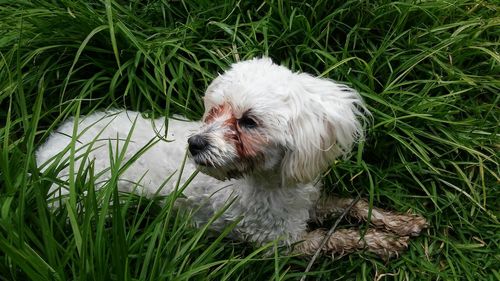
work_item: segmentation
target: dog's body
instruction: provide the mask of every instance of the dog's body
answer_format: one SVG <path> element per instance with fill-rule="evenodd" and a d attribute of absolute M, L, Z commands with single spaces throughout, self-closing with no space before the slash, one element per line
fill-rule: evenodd
<path fill-rule="evenodd" d="M 74 121 L 70 120 L 61 126 L 37 152 L 37 161 L 39 165 L 49 161 L 73 143 L 76 157 L 75 170 L 83 163 L 93 162 L 95 174 L 101 174 L 97 181 L 105 181 L 110 178 L 110 147 L 114 154 L 126 146 L 125 162 L 136 155 L 140 156 L 120 175 L 119 186 L 120 191 L 133 191 L 146 196 L 170 194 L 175 187 L 188 144 L 190 160 L 186 162 L 180 181 L 182 185 L 196 169 L 202 170 L 183 192 L 186 197 L 178 205 L 195 210 L 194 219 L 196 223 L 203 224 L 230 203 L 229 208 L 210 226 L 217 231 L 240 219 L 232 233 L 235 238 L 260 244 L 278 239 L 288 246 L 306 239 L 299 252 L 310 253 L 319 247 L 318 241 L 326 235 L 321 231 L 308 232 L 307 223 L 317 211 L 317 207 L 321 205 L 321 217 L 338 211 L 339 203 L 319 204 L 319 188 L 315 183 L 322 172 L 335 159 L 349 152 L 353 144 L 362 137 L 362 121 L 367 112 L 359 94 L 346 86 L 305 74 L 293 73 L 284 67 L 273 64 L 269 59 L 256 59 L 234 64 L 228 71 L 214 80 L 207 90 L 205 97 L 205 114 L 202 122 L 188 122 L 168 119 L 168 135 L 162 137 L 166 119 L 148 120 L 132 111 L 97 113 L 80 119 L 75 142 L 70 141 L 74 130 Z M 420 222 L 416 227 L 403 231 L 392 241 L 385 230 L 374 231 L 377 241 L 370 241 L 370 232 L 365 237 L 366 241 L 360 244 L 358 232 L 346 233 L 346 238 L 353 239 L 353 249 L 368 248 L 380 254 L 396 254 L 406 246 L 407 236 L 419 234 L 426 221 L 418 217 L 401 215 L 406 223 Z M 389 242 L 395 249 L 383 249 L 378 252 L 373 247 L 380 247 L 380 241 Z M 325 251 L 350 251 L 347 246 L 340 250 L 327 243 Z M 66 167 L 58 174 L 61 179 L 66 179 L 70 168 Z M 375 209 L 383 216 L 395 215 Z M 393 231 L 394 226 L 387 226 L 386 230 Z M 358 213 L 368 212 L 360 207 Z M 65 156 L 69 156 L 70 150 L 66 149 Z"/>
<path fill-rule="evenodd" d="M 146 196 L 170 194 L 178 184 L 178 176 L 181 170 L 187 147 L 187 139 L 200 129 L 202 122 L 191 122 L 168 119 L 168 134 L 165 141 L 161 135 L 164 131 L 165 119 L 148 120 L 136 112 L 126 111 L 116 112 L 101 112 L 82 118 L 78 124 L 79 132 L 84 131 L 75 143 L 76 156 L 89 152 L 85 160 L 93 162 L 95 175 L 106 170 L 97 180 L 98 185 L 110 179 L 110 142 L 114 155 L 117 142 L 121 148 L 127 142 L 126 156 L 124 163 L 152 141 L 157 142 L 149 148 L 120 175 L 119 186 L 120 191 L 131 192 Z M 289 243 L 295 242 L 306 229 L 306 225 L 313 202 L 318 198 L 318 189 L 311 184 L 284 189 L 267 178 L 263 178 L 261 183 L 251 183 L 244 179 L 233 179 L 221 181 L 200 172 L 182 192 L 185 198 L 181 198 L 181 205 L 198 211 L 192 215 L 197 224 L 204 224 L 217 212 L 230 204 L 229 208 L 210 226 L 217 231 L 221 230 L 230 223 L 242 219 L 233 232 L 236 239 L 261 243 L 271 241 L 278 238 L 282 238 Z M 37 155 L 37 163 L 45 163 L 66 147 L 70 146 L 74 121 L 70 120 L 61 126 L 48 142 L 39 148 Z M 191 161 L 185 161 L 180 182 L 181 187 L 196 169 L 196 165 Z M 68 180 L 69 167 L 66 167 L 59 175 L 59 179 Z M 81 158 L 75 162 L 76 171 L 81 166 Z M 61 189 L 61 195 L 67 194 L 68 189 Z M 69 149 L 65 157 L 69 157 Z"/>

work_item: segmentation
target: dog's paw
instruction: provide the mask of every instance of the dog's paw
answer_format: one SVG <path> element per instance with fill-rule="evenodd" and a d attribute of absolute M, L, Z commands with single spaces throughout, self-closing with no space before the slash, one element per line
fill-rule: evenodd
<path fill-rule="evenodd" d="M 391 215 L 384 216 L 384 218 L 375 225 L 381 226 L 385 229 L 394 233 L 400 236 L 418 236 L 421 232 L 421 231 L 429 226 L 425 218 L 417 215 L 409 214 L 389 214 Z"/>
<path fill-rule="evenodd" d="M 385 228 L 390 231 L 402 236 L 408 235 L 413 236 L 418 236 L 423 229 L 429 226 L 426 219 L 420 216 L 416 215 L 407 215 L 397 214 L 399 215 L 394 215 L 388 218 L 385 222 Z"/>
<path fill-rule="evenodd" d="M 372 252 L 376 254 L 380 257 L 385 260 L 398 256 L 407 249 L 410 236 L 399 236 L 392 233 L 377 229 L 369 229 L 366 233 L 362 239 L 364 246 L 367 251 Z"/>
<path fill-rule="evenodd" d="M 377 228 L 386 230 L 400 236 L 418 236 L 422 230 L 428 227 L 426 219 L 421 216 L 412 214 L 405 214 L 388 211 L 375 207 L 371 208 L 371 216 L 370 213 L 369 203 L 361 199 L 355 206 L 351 212 L 352 216 L 360 220 L 368 221 Z"/>

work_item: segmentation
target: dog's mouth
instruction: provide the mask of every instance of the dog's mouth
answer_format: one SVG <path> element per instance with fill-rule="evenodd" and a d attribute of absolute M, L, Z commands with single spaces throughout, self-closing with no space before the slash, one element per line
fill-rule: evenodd
<path fill-rule="evenodd" d="M 197 164 L 199 170 L 203 173 L 210 176 L 222 181 L 241 178 L 243 176 L 242 172 L 235 169 L 231 169 L 227 170 L 220 168 L 215 167 L 205 163 L 203 164 Z"/>
<path fill-rule="evenodd" d="M 197 166 L 211 168 L 218 168 L 213 161 L 210 161 L 207 157 L 203 157 L 199 155 L 194 156 L 190 154 L 189 155 L 189 156 L 194 162 Z"/>
<path fill-rule="evenodd" d="M 204 160 L 200 160 L 194 159 L 195 164 L 200 167 L 207 168 L 216 168 L 216 166 L 211 163 L 208 162 Z"/>
<path fill-rule="evenodd" d="M 243 174 L 236 166 L 229 164 L 224 166 L 223 163 L 217 163 L 210 160 L 209 158 L 201 157 L 198 155 L 194 156 L 190 155 L 190 157 L 194 162 L 200 171 L 205 174 L 213 177 L 219 180 L 225 180 L 242 178 Z"/>
<path fill-rule="evenodd" d="M 228 168 L 234 165 L 236 159 L 231 155 L 224 155 L 220 153 L 214 152 L 212 148 L 210 147 L 204 151 L 196 154 L 189 153 L 189 158 L 191 158 L 197 166 L 215 169 L 220 169 L 225 170 L 227 166 Z"/>

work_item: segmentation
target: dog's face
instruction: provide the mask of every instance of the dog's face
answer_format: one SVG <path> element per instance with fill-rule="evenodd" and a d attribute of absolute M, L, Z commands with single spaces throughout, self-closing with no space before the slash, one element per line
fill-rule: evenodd
<path fill-rule="evenodd" d="M 283 178 L 283 182 L 307 182 L 318 176 L 321 171 L 336 157 L 348 151 L 362 131 L 357 117 L 361 114 L 357 107 L 363 105 L 358 94 L 351 89 L 328 80 L 312 77 L 306 74 L 296 74 L 284 67 L 273 64 L 269 59 L 255 59 L 235 64 L 227 72 L 215 79 L 207 89 L 204 100 L 206 109 L 203 119 L 204 126 L 188 140 L 191 157 L 203 172 L 221 180 L 249 175 L 276 175 Z"/>

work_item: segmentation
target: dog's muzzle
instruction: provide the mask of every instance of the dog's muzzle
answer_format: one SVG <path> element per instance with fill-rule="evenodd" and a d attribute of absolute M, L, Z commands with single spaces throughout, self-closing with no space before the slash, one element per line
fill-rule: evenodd
<path fill-rule="evenodd" d="M 195 135 L 188 138 L 188 148 L 191 155 L 194 156 L 201 153 L 206 150 L 209 144 L 208 140 L 203 136 L 199 135 Z"/>

